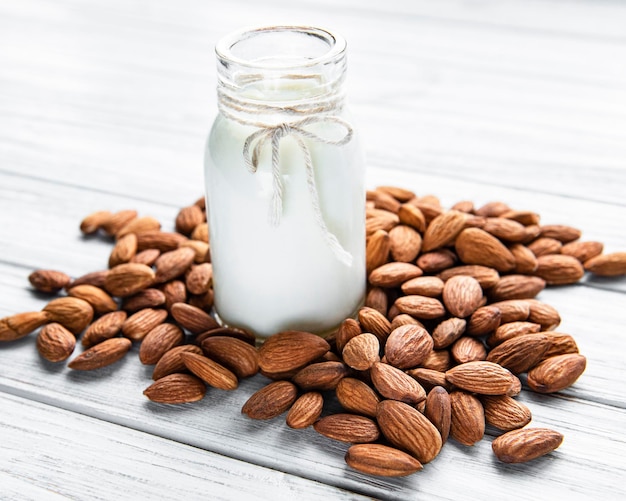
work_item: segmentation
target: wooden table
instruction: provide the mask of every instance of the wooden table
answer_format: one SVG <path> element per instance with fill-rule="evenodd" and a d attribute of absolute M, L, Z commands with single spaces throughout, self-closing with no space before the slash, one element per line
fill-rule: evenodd
<path fill-rule="evenodd" d="M 419 0 L 286 2 L 282 1 L 128 0 L 0 0 L 0 316 L 42 308 L 47 298 L 33 292 L 26 277 L 37 268 L 61 269 L 74 276 L 105 267 L 111 244 L 79 235 L 78 222 L 91 211 L 132 208 L 155 217 L 171 230 L 177 210 L 201 197 L 203 143 L 216 110 L 213 45 L 219 37 L 242 26 L 289 23 L 320 25 L 341 32 L 349 41 L 349 98 L 368 152 L 368 185 L 395 184 L 439 196 L 445 207 L 467 198 L 479 205 L 494 199 L 541 213 L 543 223 L 563 223 L 581 228 L 584 239 L 604 241 L 606 252 L 626 249 L 626 4 L 606 1 L 428 1 Z M 348 469 L 342 460 L 347 446 L 313 432 L 287 429 L 282 418 L 258 423 L 240 415 L 241 404 L 266 381 L 261 375 L 245 381 L 236 392 L 210 391 L 200 404 L 168 407 L 149 402 L 141 393 L 150 382 L 151 369 L 140 365 L 135 352 L 114 366 L 91 373 L 74 373 L 63 364 L 45 363 L 36 352 L 33 336 L 0 346 L 0 499 L 361 499 L 624 499 L 626 398 L 624 354 L 626 350 L 626 279 L 587 279 L 576 285 L 545 290 L 539 298 L 556 307 L 564 320 L 558 330 L 572 334 L 589 361 L 586 373 L 572 388 L 546 397 L 524 390 L 519 398 L 533 410 L 533 425 L 553 427 L 566 435 L 562 446 L 547 457 L 519 466 L 502 465 L 492 455 L 490 435 L 471 448 L 449 441 L 438 458 L 418 474 L 398 479 L 370 478 Z"/>

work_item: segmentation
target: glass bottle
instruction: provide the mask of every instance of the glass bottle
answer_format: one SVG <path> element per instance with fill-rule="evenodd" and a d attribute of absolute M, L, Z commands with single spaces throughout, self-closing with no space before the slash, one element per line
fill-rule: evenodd
<path fill-rule="evenodd" d="M 248 329 L 262 338 L 283 330 L 303 330 L 320 334 L 332 331 L 347 317 L 354 316 L 363 302 L 366 284 L 365 265 L 365 204 L 364 161 L 353 122 L 346 109 L 343 88 L 346 72 L 346 43 L 344 39 L 325 30 L 311 27 L 281 26 L 246 30 L 226 36 L 216 44 L 219 112 L 210 131 L 205 151 L 205 181 L 216 315 L 224 325 Z"/>

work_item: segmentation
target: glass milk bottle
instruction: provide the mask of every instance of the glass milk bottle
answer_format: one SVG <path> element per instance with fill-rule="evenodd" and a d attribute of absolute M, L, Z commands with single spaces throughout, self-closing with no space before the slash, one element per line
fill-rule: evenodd
<path fill-rule="evenodd" d="M 343 87 L 346 71 L 346 43 L 343 38 L 318 28 L 286 26 L 253 29 L 231 34 L 216 44 L 219 112 L 208 137 L 205 158 L 206 193 L 216 315 L 224 325 L 248 329 L 262 338 L 284 330 L 303 330 L 320 334 L 332 331 L 346 318 L 355 315 L 365 296 L 365 207 L 364 162 L 353 123 L 346 110 Z"/>

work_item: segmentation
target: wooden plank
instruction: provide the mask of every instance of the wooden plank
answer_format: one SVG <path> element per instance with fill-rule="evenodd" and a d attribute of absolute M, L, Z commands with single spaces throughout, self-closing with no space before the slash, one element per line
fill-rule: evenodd
<path fill-rule="evenodd" d="M 3 453 L 0 457 L 0 498 L 17 500 L 78 499 L 104 500 L 119 499 L 183 499 L 196 500 L 263 499 L 267 500 L 286 499 L 294 495 L 297 499 L 329 497 L 333 499 L 366 499 L 353 493 L 270 469 L 255 466 L 169 440 L 17 397 L 0 393 L 0 441 Z M 32 447 L 23 447 L 28 442 Z"/>

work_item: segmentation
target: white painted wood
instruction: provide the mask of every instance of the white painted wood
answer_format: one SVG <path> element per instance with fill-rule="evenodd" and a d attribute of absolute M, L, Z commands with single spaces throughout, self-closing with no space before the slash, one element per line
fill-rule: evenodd
<path fill-rule="evenodd" d="M 77 230 L 80 219 L 93 210 L 134 208 L 161 221 L 170 230 L 177 210 L 201 196 L 203 142 L 215 112 L 213 42 L 228 31 L 250 24 L 305 23 L 327 26 L 347 36 L 349 43 L 349 96 L 368 155 L 368 185 L 396 184 L 439 196 L 446 207 L 465 198 L 479 204 L 500 199 L 515 208 L 539 211 L 544 222 L 570 224 L 583 230 L 583 238 L 604 241 L 607 251 L 626 250 L 624 194 L 626 182 L 626 5 L 619 2 L 420 0 L 287 2 L 283 0 L 212 2 L 201 0 L 20 1 L 0 3 L 0 316 L 42 307 L 47 300 L 28 288 L 27 273 L 38 267 L 62 269 L 75 276 L 104 267 L 112 246 L 103 240 L 82 238 Z M 554 427 L 566 435 L 562 448 L 542 460 L 521 466 L 505 466 L 492 459 L 489 437 L 470 449 L 451 442 L 423 472 L 404 479 L 370 478 L 347 469 L 342 459 L 346 448 L 313 432 L 288 430 L 282 418 L 256 423 L 240 415 L 241 404 L 266 381 L 260 375 L 243 383 L 237 392 L 210 391 L 202 403 L 177 407 L 150 404 L 140 392 L 150 383 L 150 369 L 139 365 L 136 346 L 120 364 L 89 374 L 73 373 L 63 366 L 41 362 L 31 338 L 0 346 L 0 495 L 1 499 L 119 498 L 121 492 L 144 497 L 195 497 L 203 490 L 230 500 L 249 494 L 276 498 L 351 498 L 361 494 L 379 499 L 591 499 L 623 499 L 626 402 L 623 365 L 626 279 L 587 278 L 577 286 L 547 289 L 539 297 L 558 308 L 564 320 L 559 330 L 573 334 L 588 359 L 588 370 L 573 387 L 559 395 L 541 396 L 524 391 L 520 398 L 532 408 L 534 424 Z M 93 496 L 80 496 L 88 481 L 76 472 L 87 472 Z M 154 486 L 146 484 L 155 464 L 160 470 Z M 260 478 L 268 488 L 251 491 Z M 187 493 L 178 480 L 192 479 Z"/>

